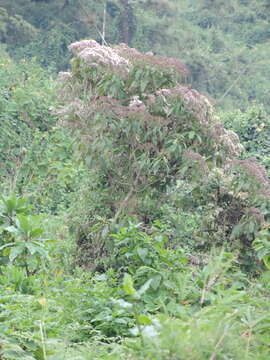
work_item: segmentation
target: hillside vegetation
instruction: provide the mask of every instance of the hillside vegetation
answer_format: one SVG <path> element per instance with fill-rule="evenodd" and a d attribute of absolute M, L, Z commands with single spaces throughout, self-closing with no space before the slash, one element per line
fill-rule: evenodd
<path fill-rule="evenodd" d="M 91 0 L 22 1 L 1 0 L 0 8 L 0 184 L 0 359 L 7 360 L 127 360 L 229 360 L 268 360 L 270 356 L 269 338 L 270 254 L 270 182 L 269 178 L 270 130 L 267 97 L 269 74 L 267 1 L 196 1 L 153 0 L 137 1 L 113 0 L 97 5 Z M 105 10 L 106 18 L 105 33 L 103 27 Z"/>
<path fill-rule="evenodd" d="M 0 40 L 6 43 L 11 54 L 17 58 L 34 57 L 44 66 L 58 70 L 62 70 L 67 67 L 70 56 L 66 47 L 73 41 L 85 38 L 92 38 L 100 41 L 102 36 L 105 4 L 106 12 L 105 38 L 108 44 L 115 44 L 123 42 L 142 51 L 152 51 L 157 54 L 177 57 L 191 69 L 190 81 L 193 87 L 211 96 L 218 105 L 230 110 L 235 108 L 243 110 L 253 102 L 265 105 L 269 111 L 268 91 L 269 77 L 269 0 L 244 0 L 215 0 L 182 1 L 174 0 L 112 0 L 98 2 L 91 0 L 2 0 L 0 15 Z"/>

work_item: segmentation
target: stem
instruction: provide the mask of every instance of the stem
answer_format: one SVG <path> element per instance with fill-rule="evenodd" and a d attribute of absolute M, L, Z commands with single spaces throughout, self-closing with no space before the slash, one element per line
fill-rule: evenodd
<path fill-rule="evenodd" d="M 252 334 L 252 330 L 251 327 L 248 331 L 247 345 L 246 348 L 245 355 L 245 359 L 249 358 L 248 357 L 249 352 L 250 344 Z"/>
<path fill-rule="evenodd" d="M 138 328 L 139 334 L 141 341 L 141 345 L 144 347 L 145 344 L 144 341 L 141 325 L 138 320 L 138 315 L 139 317 L 137 310 L 136 304 L 135 302 L 133 303 L 134 313 L 135 317 L 137 326 Z"/>
<path fill-rule="evenodd" d="M 30 272 L 27 261 L 27 253 L 24 257 L 24 265 L 26 272 L 28 278 L 30 276 Z"/>
<path fill-rule="evenodd" d="M 82 0 L 78 0 L 78 3 L 80 7 L 84 12 L 86 15 L 87 16 L 92 15 L 88 12 L 87 8 L 84 7 L 81 1 Z M 104 42 L 105 45 L 107 45 L 107 43 L 105 39 L 104 40 L 103 35 L 96 25 L 94 24 L 95 27 L 102 40 L 102 44 Z"/>
<path fill-rule="evenodd" d="M 246 67 L 237 77 L 234 82 L 232 82 L 228 89 L 225 92 L 218 100 L 218 102 L 221 102 L 228 94 L 234 86 L 235 86 L 242 76 L 243 75 L 244 75 L 247 69 Z"/>
<path fill-rule="evenodd" d="M 43 323 L 40 319 L 40 328 L 41 340 L 42 344 L 43 356 L 44 360 L 47 360 L 46 352 L 45 339 L 44 333 L 43 330 Z"/>
<path fill-rule="evenodd" d="M 225 330 L 224 332 L 215 346 L 214 352 L 212 354 L 209 360 L 215 360 L 218 353 L 219 348 L 222 344 L 225 337 L 227 331 Z"/>

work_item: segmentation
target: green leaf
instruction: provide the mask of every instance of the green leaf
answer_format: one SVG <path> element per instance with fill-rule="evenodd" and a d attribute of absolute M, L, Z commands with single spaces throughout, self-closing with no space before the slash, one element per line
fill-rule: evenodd
<path fill-rule="evenodd" d="M 39 247 L 37 247 L 36 250 L 37 254 L 38 253 L 43 257 L 48 259 L 49 260 L 50 258 L 47 251 Z"/>
<path fill-rule="evenodd" d="M 0 247 L 0 251 L 4 250 L 6 248 L 11 247 L 15 244 L 12 242 L 11 243 L 5 244 L 4 245 Z"/>
<path fill-rule="evenodd" d="M 31 231 L 30 232 L 30 237 L 33 238 L 37 237 L 43 234 L 44 230 L 41 228 L 37 228 Z"/>
<path fill-rule="evenodd" d="M 126 295 L 133 296 L 136 294 L 136 291 L 133 285 L 133 281 L 132 277 L 128 274 L 127 273 L 124 275 L 123 284 L 123 288 Z"/>
<path fill-rule="evenodd" d="M 3 256 L 5 257 L 9 257 L 10 252 L 11 248 L 9 247 L 8 247 L 4 249 L 2 253 Z"/>
<path fill-rule="evenodd" d="M 17 256 L 21 254 L 25 249 L 25 247 L 21 245 L 19 246 L 15 246 L 11 249 L 9 257 L 10 262 L 13 262 Z"/>
<path fill-rule="evenodd" d="M 138 292 L 139 295 L 143 295 L 149 288 L 151 286 L 152 280 L 153 279 L 149 279 L 138 291 Z"/>
<path fill-rule="evenodd" d="M 143 248 L 139 247 L 138 249 L 137 247 L 137 253 L 140 258 L 144 263 L 148 254 L 148 250 L 147 248 Z"/>
<path fill-rule="evenodd" d="M 140 89 L 141 87 L 140 91 L 141 89 L 141 93 L 143 93 L 147 87 L 147 86 L 149 82 L 147 78 L 145 80 L 144 78 L 141 82 Z"/>
<path fill-rule="evenodd" d="M 138 323 L 142 325 L 151 325 L 152 323 L 151 319 L 148 316 L 144 315 L 139 315 L 137 318 Z"/>
<path fill-rule="evenodd" d="M 20 229 L 23 233 L 27 234 L 31 229 L 29 221 L 29 218 L 28 217 L 24 215 L 18 214 L 17 217 L 19 222 L 18 224 Z"/>
<path fill-rule="evenodd" d="M 8 214 L 11 215 L 14 210 L 15 212 L 16 206 L 16 199 L 17 198 L 13 197 L 9 199 L 4 201 L 5 203 Z"/>
<path fill-rule="evenodd" d="M 270 254 L 267 255 L 263 257 L 263 261 L 268 270 L 270 270 Z"/>
<path fill-rule="evenodd" d="M 38 247 L 30 243 L 26 243 L 25 246 L 29 251 L 31 255 L 34 255 L 37 251 L 37 249 Z"/>
<path fill-rule="evenodd" d="M 9 227 L 4 228 L 4 230 L 10 232 L 11 233 L 15 233 L 13 234 L 18 233 L 18 229 L 16 227 L 12 226 L 7 226 Z"/>
<path fill-rule="evenodd" d="M 158 274 L 159 275 L 155 275 L 151 280 L 152 280 L 151 284 L 151 288 L 153 288 L 153 290 L 157 290 L 160 285 L 162 280 L 162 276 Z"/>

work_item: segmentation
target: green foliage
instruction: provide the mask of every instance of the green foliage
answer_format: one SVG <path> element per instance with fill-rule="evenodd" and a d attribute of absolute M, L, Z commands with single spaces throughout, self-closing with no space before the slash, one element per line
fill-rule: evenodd
<path fill-rule="evenodd" d="M 1 56 L 0 71 L 1 78 L 0 83 L 0 109 L 1 113 L 0 118 L 1 122 L 0 127 L 1 131 L 0 136 L 1 163 L 5 164 L 5 168 L 0 170 L 2 175 L 6 175 L 14 173 L 21 163 L 33 138 L 34 129 L 46 130 L 52 126 L 55 122 L 55 118 L 50 112 L 49 107 L 55 105 L 55 98 L 56 84 L 48 77 L 48 73 L 40 68 L 34 61 L 27 62 L 23 61 L 17 64 L 10 60 L 6 55 Z"/>
<path fill-rule="evenodd" d="M 25 269 L 27 276 L 29 276 L 39 270 L 44 260 L 49 259 L 48 252 L 46 248 L 46 239 L 42 236 L 44 231 L 40 224 L 40 218 L 36 215 L 29 215 L 30 207 L 26 205 L 26 200 L 17 198 L 14 194 L 7 198 L 1 196 L 0 209 L 0 228 L 1 240 L 0 245 L 1 256 L 0 260 L 3 265 L 8 262 L 17 264 Z"/>
<path fill-rule="evenodd" d="M 112 0 L 97 3 L 92 0 L 82 0 L 30 1 L 2 0 L 2 18 L 0 22 L 2 40 L 8 44 L 9 51 L 15 56 L 24 57 L 35 56 L 42 65 L 63 70 L 68 66 L 67 44 L 75 39 L 94 38 L 101 42 L 105 8 L 106 12 L 105 23 L 105 39 L 108 44 L 125 43 L 142 51 L 153 51 L 157 54 L 178 57 L 187 64 L 191 71 L 190 81 L 194 87 L 216 99 L 218 104 L 227 110 L 238 109 L 245 110 L 253 100 L 264 105 L 269 110 L 267 94 L 269 79 L 268 75 L 269 41 L 269 28 L 266 14 L 270 10 L 266 0 L 259 0 L 255 3 L 248 1 L 220 1 L 212 2 L 183 0 L 180 5 L 177 0 L 165 1 L 155 1 L 151 0 L 137 1 Z M 11 23 L 14 31 L 10 32 L 9 37 L 6 36 L 7 28 Z"/>
<path fill-rule="evenodd" d="M 57 72 L 66 68 L 69 62 L 68 45 L 72 42 L 76 40 L 76 32 L 67 26 L 67 25 L 62 24 L 54 26 L 52 29 L 39 33 L 34 40 L 24 46 L 17 49 L 15 48 L 9 51 L 15 59 L 29 59 L 34 58 L 41 65 L 49 70 Z"/>
<path fill-rule="evenodd" d="M 221 114 L 223 120 L 226 127 L 227 128 L 231 129 L 237 133 L 240 139 L 242 144 L 246 150 L 245 157 L 254 157 L 264 164 L 266 168 L 270 168 L 269 158 L 270 160 L 270 119 L 264 108 L 261 106 L 254 106 L 243 112 L 239 110 L 233 112 Z"/>
<path fill-rule="evenodd" d="M 270 234 L 269 229 L 270 231 L 269 225 L 267 229 L 267 227 L 261 230 L 257 235 L 253 243 L 253 245 L 257 254 L 259 259 L 263 261 L 266 267 L 270 270 Z"/>
<path fill-rule="evenodd" d="M 175 269 L 180 268 L 185 265 L 188 261 L 186 257 L 181 249 L 175 249 L 173 250 L 166 248 L 170 239 L 161 232 L 159 228 L 154 226 L 149 232 L 148 234 L 140 228 L 141 224 L 136 225 L 131 223 L 129 223 L 128 227 L 121 227 L 118 233 L 112 235 L 113 243 L 109 245 L 111 249 L 110 265 L 117 268 L 120 272 L 126 271 L 134 276 L 135 283 L 141 285 L 145 282 L 149 281 L 148 287 L 154 291 L 155 291 L 162 286 L 165 279 L 163 273 L 167 271 L 172 267 Z M 155 222 L 160 226 L 159 222 Z"/>
<path fill-rule="evenodd" d="M 40 359 L 101 359 L 126 359 L 127 356 L 137 360 L 144 358 L 155 359 L 187 358 L 209 359 L 212 354 L 240 359 L 267 358 L 269 354 L 268 340 L 269 324 L 268 318 L 269 308 L 267 299 L 269 295 L 269 285 L 266 278 L 249 281 L 239 270 L 233 254 L 218 250 L 209 255 L 206 265 L 188 265 L 180 270 L 173 268 L 165 272 L 168 277 L 165 287 L 159 287 L 155 293 L 151 293 L 151 281 L 145 281 L 141 287 L 137 287 L 133 278 L 128 274 L 118 280 L 116 272 L 109 270 L 103 274 L 94 275 L 78 269 L 74 271 L 72 276 L 58 272 L 54 273 L 37 274 L 30 278 L 32 294 L 26 294 L 18 287 L 19 269 L 8 267 L 5 271 L 7 278 L 0 277 L 1 310 L 0 315 L 1 345 L 0 349 L 3 359 L 27 358 Z"/>
<path fill-rule="evenodd" d="M 8 44 L 13 47 L 20 46 L 24 45 L 30 41 L 34 40 L 38 32 L 36 28 L 26 21 L 19 15 L 10 16 L 4 7 L 0 7 L 0 42 Z"/>
<path fill-rule="evenodd" d="M 64 130 L 59 127 L 52 127 L 49 131 L 43 132 L 36 130 L 32 132 L 32 142 L 28 146 L 17 169 L 16 174 L 12 180 L 15 188 L 33 203 L 37 211 L 56 214 L 69 207 L 73 200 L 72 196 L 80 187 L 82 177 L 86 175 L 86 170 L 83 166 L 74 163 L 72 157 L 73 140 L 65 129 Z"/>
<path fill-rule="evenodd" d="M 120 229 L 119 233 L 112 235 L 113 239 L 112 247 L 114 250 L 113 258 L 117 259 L 117 265 L 120 267 L 128 267 L 129 272 L 134 273 L 134 270 L 143 265 L 156 268 L 162 261 L 169 262 L 167 258 L 168 252 L 165 250 L 164 246 L 168 240 L 163 234 L 152 234 L 151 236 L 139 230 L 139 225 L 134 225 L 130 223 L 128 227 Z"/>
<path fill-rule="evenodd" d="M 2 192 L 15 191 L 32 201 L 39 212 L 49 212 L 57 213 L 61 208 L 68 207 L 72 200 L 72 195 L 79 186 L 84 170 L 82 166 L 78 166 L 72 162 L 72 152 L 73 141 L 66 130 L 62 131 L 61 127 L 56 126 L 56 117 L 52 113 L 52 109 L 56 103 L 56 93 L 57 85 L 47 72 L 42 69 L 34 61 L 14 63 L 4 52 L 1 56 L 0 106 L 1 112 L 0 138 L 1 142 L 0 148 L 1 152 L 0 158 L 3 165 L 0 169 L 0 174 L 3 180 L 0 186 Z"/>

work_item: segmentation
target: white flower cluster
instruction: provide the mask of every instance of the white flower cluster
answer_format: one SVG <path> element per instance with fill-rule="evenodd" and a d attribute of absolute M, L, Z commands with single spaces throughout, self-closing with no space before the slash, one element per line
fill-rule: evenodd
<path fill-rule="evenodd" d="M 81 40 L 83 41 L 76 42 L 70 45 L 69 48 L 72 52 L 80 58 L 84 60 L 87 64 L 92 66 L 105 65 L 115 67 L 122 67 L 120 66 L 128 67 L 128 60 L 118 55 L 116 51 L 111 48 L 110 47 L 98 44 L 95 40 Z"/>
<path fill-rule="evenodd" d="M 202 124 L 206 124 L 210 122 L 213 118 L 214 110 L 213 106 L 210 102 L 208 98 L 200 93 L 196 90 L 194 89 L 190 89 L 186 87 L 179 85 L 178 88 L 179 93 L 187 106 L 187 107 L 196 117 L 200 122 Z"/>
<path fill-rule="evenodd" d="M 139 96 L 133 96 L 131 99 L 130 103 L 129 104 L 129 108 L 140 108 L 138 107 L 143 108 L 141 107 L 145 108 L 145 106 L 143 102 L 139 99 Z"/>
<path fill-rule="evenodd" d="M 201 94 L 196 90 L 180 85 L 178 85 L 173 88 L 169 89 L 161 89 L 156 92 L 156 95 L 163 97 L 163 99 L 170 96 L 175 96 L 180 98 L 185 106 L 187 111 L 188 111 L 196 117 L 198 121 L 202 124 L 206 124 L 213 119 L 214 109 L 207 97 Z"/>
<path fill-rule="evenodd" d="M 83 40 L 75 42 L 68 46 L 68 48 L 74 55 L 78 55 L 80 52 L 86 48 L 89 48 L 94 47 L 100 45 L 94 40 Z"/>
<path fill-rule="evenodd" d="M 72 78 L 72 74 L 69 72 L 59 72 L 58 76 L 58 80 L 61 82 L 64 82 Z"/>
<path fill-rule="evenodd" d="M 240 142 L 238 135 L 233 131 L 224 129 L 224 133 L 221 137 L 221 140 L 223 144 L 227 147 L 229 154 L 232 157 L 239 156 L 244 149 L 241 143 Z"/>

